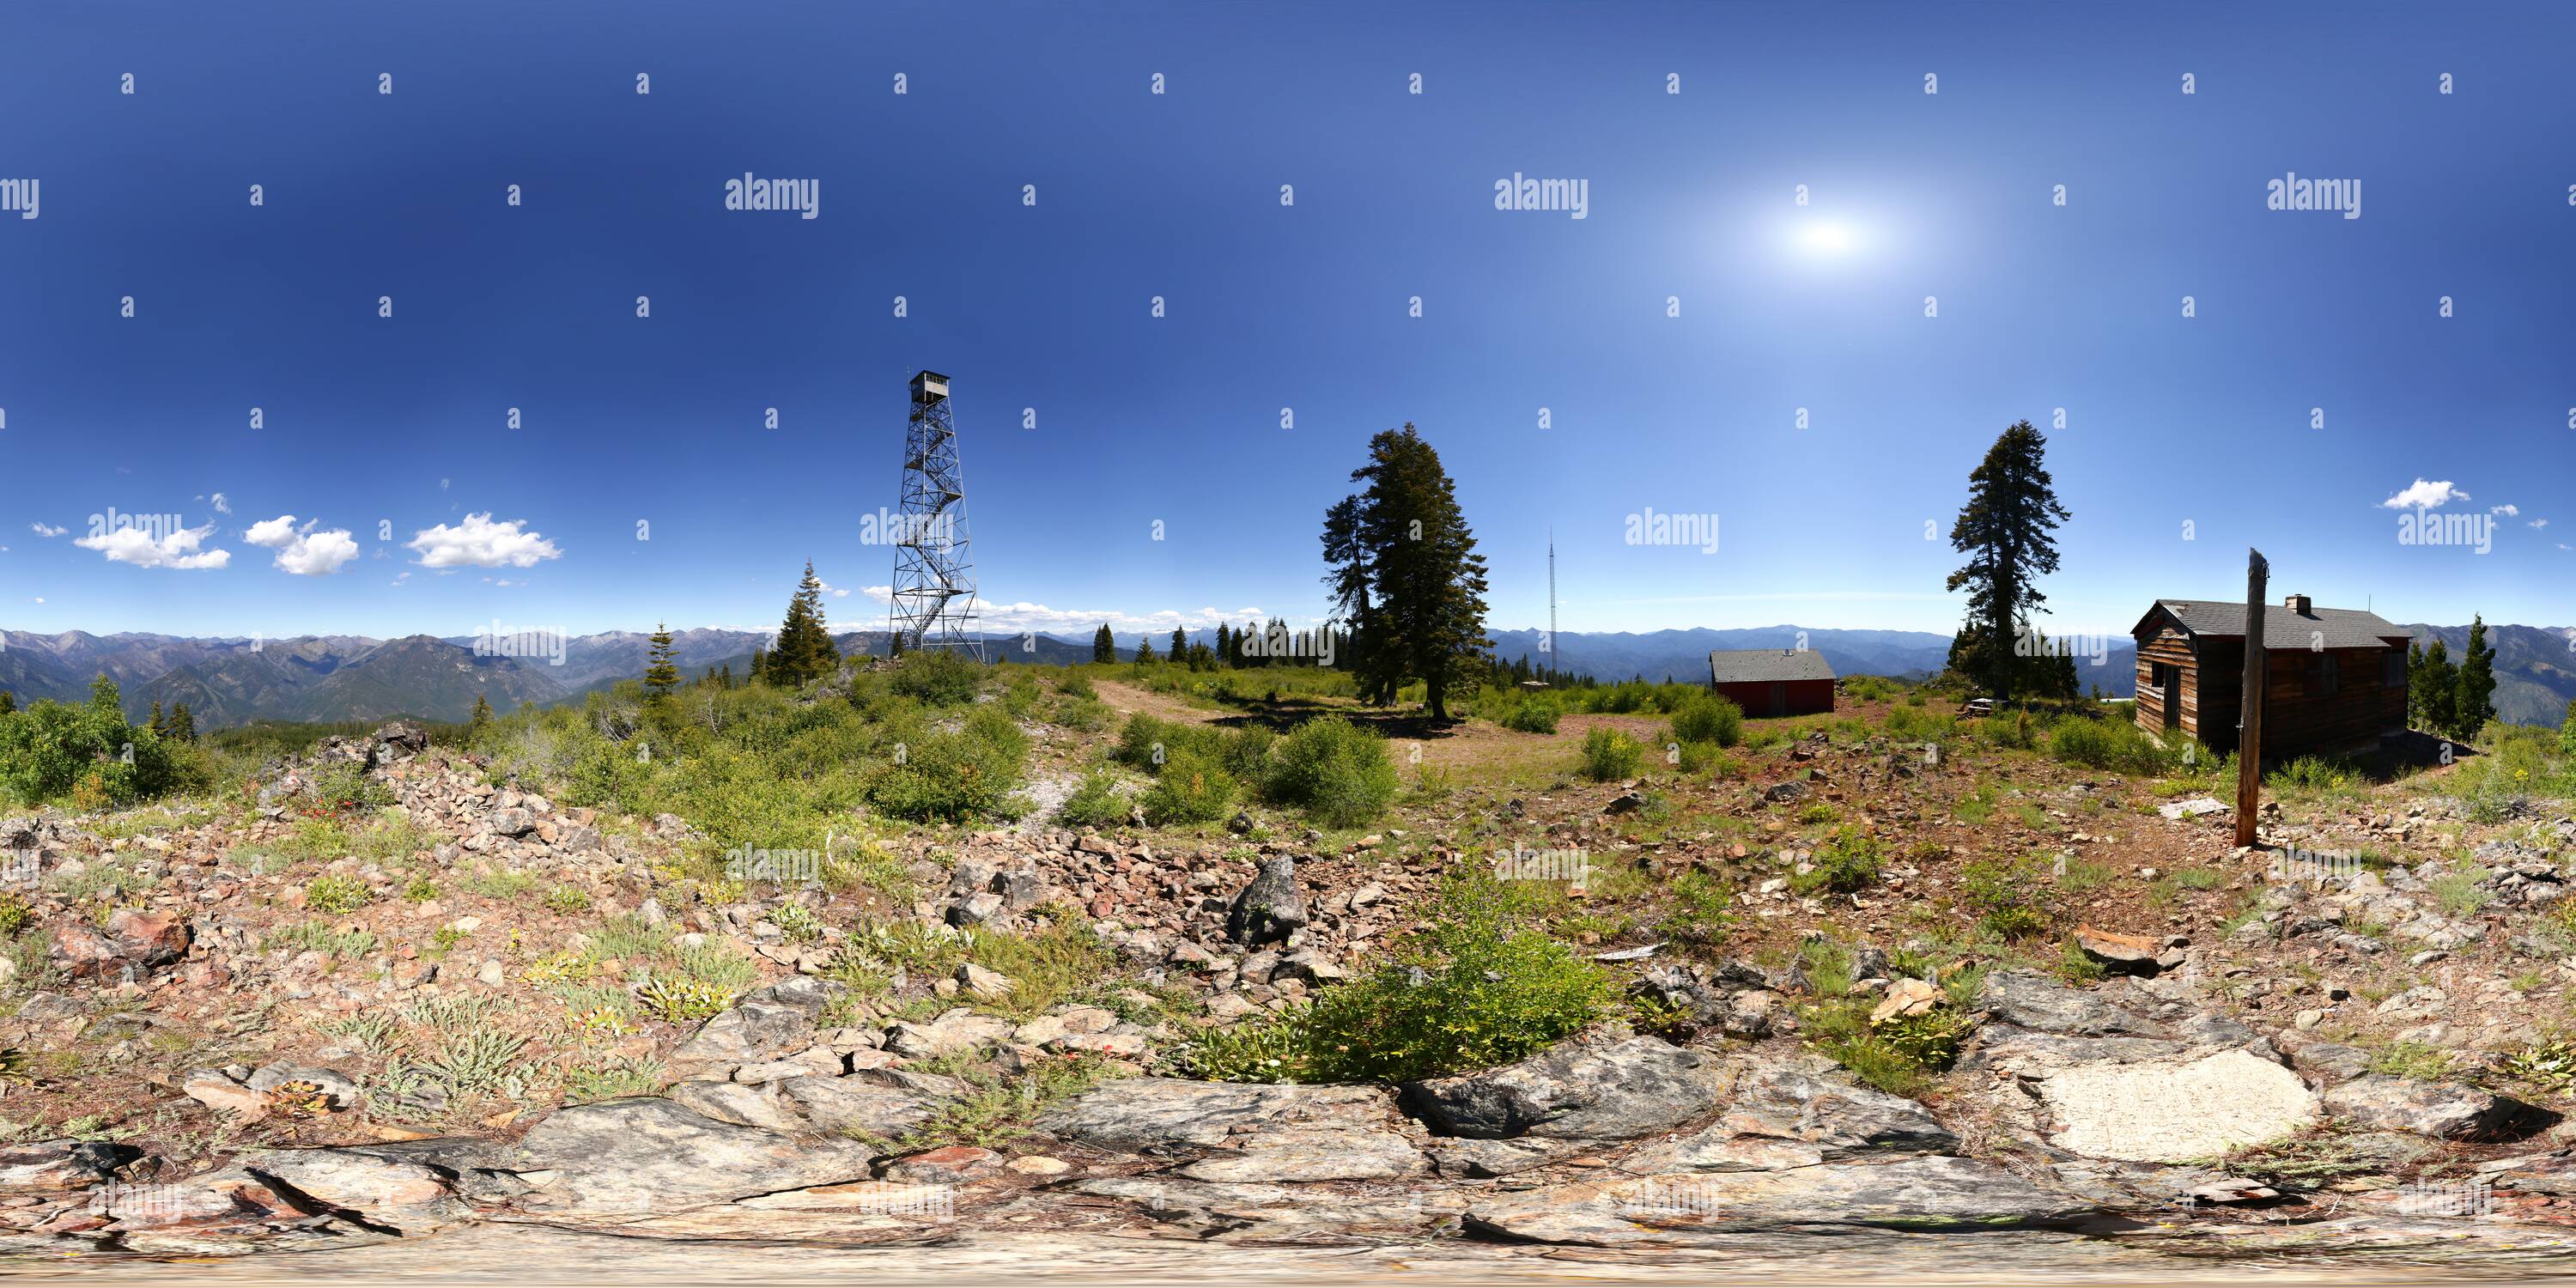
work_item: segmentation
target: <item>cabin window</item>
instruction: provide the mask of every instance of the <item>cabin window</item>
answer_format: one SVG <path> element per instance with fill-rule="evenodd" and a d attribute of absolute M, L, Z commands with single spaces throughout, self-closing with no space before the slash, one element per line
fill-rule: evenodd
<path fill-rule="evenodd" d="M 2407 655 L 2403 652 L 2391 649 L 2383 658 L 2383 687 L 2403 689 L 2407 684 Z"/>
<path fill-rule="evenodd" d="M 2309 669 L 2308 693 L 2312 696 L 2332 697 L 2339 691 L 2339 659 L 2330 653 L 2312 658 Z"/>

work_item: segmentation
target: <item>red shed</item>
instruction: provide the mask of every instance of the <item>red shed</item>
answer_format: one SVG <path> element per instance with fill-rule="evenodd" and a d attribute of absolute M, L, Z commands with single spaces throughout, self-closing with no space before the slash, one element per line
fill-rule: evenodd
<path fill-rule="evenodd" d="M 1748 716 L 1771 717 L 1830 712 L 1835 708 L 1836 675 L 1818 651 L 1794 649 L 1714 650 L 1710 656 L 1713 691 L 1737 704 Z"/>

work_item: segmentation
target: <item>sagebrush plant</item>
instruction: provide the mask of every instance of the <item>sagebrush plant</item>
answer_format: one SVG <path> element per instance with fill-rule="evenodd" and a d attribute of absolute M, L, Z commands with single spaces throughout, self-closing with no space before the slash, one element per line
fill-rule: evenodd
<path fill-rule="evenodd" d="M 1522 697 L 1507 708 L 1498 722 L 1505 728 L 1519 732 L 1538 734 L 1555 734 L 1558 729 L 1558 713 L 1553 704 L 1529 697 Z"/>
<path fill-rule="evenodd" d="M 1615 995 L 1607 972 L 1546 933 L 1537 918 L 1534 896 L 1479 870 L 1449 877 L 1430 906 L 1428 922 L 1401 941 L 1386 964 L 1365 978 L 1321 991 L 1306 1014 L 1307 1048 L 1303 1077 L 1329 1081 L 1402 1081 L 1508 1063 L 1573 1034 L 1608 1015 Z"/>
<path fill-rule="evenodd" d="M 2049 901 L 2053 886 L 2050 862 L 2033 854 L 2010 858 L 1989 857 L 1970 860 L 1961 870 L 1960 901 L 1980 917 L 1980 924 L 1998 938 L 2009 941 L 2029 938 L 2046 930 L 2051 920 Z"/>
<path fill-rule="evenodd" d="M 1634 777 L 1641 763 L 1644 748 L 1633 738 L 1607 725 L 1596 725 L 1588 731 L 1582 747 L 1580 767 L 1583 775 L 1600 783 Z"/>

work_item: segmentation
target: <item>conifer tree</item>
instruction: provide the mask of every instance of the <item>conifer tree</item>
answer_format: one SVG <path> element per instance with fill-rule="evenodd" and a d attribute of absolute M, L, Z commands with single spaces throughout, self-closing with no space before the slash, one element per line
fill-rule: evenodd
<path fill-rule="evenodd" d="M 2454 724 L 2457 670 L 2449 661 L 2446 643 L 2437 637 L 2425 646 L 2421 661 L 2411 672 L 2410 696 L 2416 728 L 2447 738 Z"/>
<path fill-rule="evenodd" d="M 1093 655 L 1092 660 L 1096 663 L 1114 663 L 1116 659 L 1114 637 L 1108 624 L 1104 622 L 1095 634 L 1093 642 Z"/>
<path fill-rule="evenodd" d="M 2486 724 L 2497 715 L 2491 699 L 2497 684 L 2493 668 L 2497 650 L 2489 644 L 2481 615 L 2473 615 L 2465 653 L 2457 674 L 2452 730 L 2459 740 L 2465 741 L 2479 737 Z"/>
<path fill-rule="evenodd" d="M 808 560 L 798 591 L 792 596 L 768 667 L 771 681 L 794 688 L 832 673 L 840 660 L 826 625 L 822 602 L 822 585 Z"/>
<path fill-rule="evenodd" d="M 148 727 L 153 734 L 160 737 L 168 737 L 168 724 L 162 703 L 155 699 L 150 706 Z"/>
<path fill-rule="evenodd" d="M 766 682 L 766 669 L 767 649 L 756 647 L 752 655 L 748 670 L 748 683 L 759 684 Z"/>
<path fill-rule="evenodd" d="M 729 692 L 735 688 L 735 680 L 729 662 L 722 665 L 717 674 L 717 683 L 719 688 Z"/>
<path fill-rule="evenodd" d="M 2561 756 L 2576 758 L 2576 699 L 2570 699 L 2560 732 L 2559 743 Z M 5 692 L 0 692 L 0 698 L 6 698 Z M 4 711 L 6 707 L 0 707 L 0 711 Z"/>
<path fill-rule="evenodd" d="M 0 689 L 0 715 L 10 714 L 16 710 L 16 700 L 12 691 Z"/>
<path fill-rule="evenodd" d="M 1425 707 L 1433 720 L 1447 721 L 1447 695 L 1452 688 L 1470 681 L 1492 641 L 1483 636 L 1485 566 L 1437 453 L 1409 422 L 1400 430 L 1382 431 L 1371 440 L 1369 462 L 1351 475 L 1366 488 L 1328 508 L 1323 534 L 1328 584 L 1343 618 L 1354 624 L 1350 646 L 1363 695 L 1385 705 L 1405 683 L 1417 679 L 1425 684 Z"/>
<path fill-rule="evenodd" d="M 1172 631 L 1168 656 L 1176 662 L 1186 660 L 1188 642 L 1184 629 L 1177 627 Z"/>
<path fill-rule="evenodd" d="M 479 693 L 469 718 L 468 738 L 470 743 L 480 741 L 488 732 L 493 722 L 494 714 L 488 702 L 487 695 Z"/>
<path fill-rule="evenodd" d="M 1133 659 L 1138 665 L 1153 663 L 1156 659 L 1152 646 L 1150 636 L 1140 638 L 1139 646 Z"/>
<path fill-rule="evenodd" d="M 1230 635 L 1228 624 L 1221 622 L 1216 627 L 1213 651 L 1217 666 L 1231 666 Z"/>
<path fill-rule="evenodd" d="M 675 661 L 675 648 L 666 624 L 657 623 L 656 631 L 650 636 L 647 658 L 648 665 L 643 677 L 643 684 L 650 698 L 665 698 L 678 685 L 680 678 Z"/>
<path fill-rule="evenodd" d="M 197 737 L 192 711 L 183 701 L 174 705 L 170 718 L 172 736 L 179 741 L 193 743 Z"/>
<path fill-rule="evenodd" d="M 2026 419 L 2003 431 L 1972 475 L 1970 494 L 1950 533 L 1954 550 L 1972 555 L 1969 563 L 1948 576 L 1947 589 L 1969 588 L 1968 618 L 1953 648 L 1953 665 L 2008 703 L 2018 680 L 2029 673 L 2015 653 L 2015 637 L 2028 628 L 2031 612 L 2046 600 L 2034 583 L 2037 576 L 2058 571 L 2059 557 L 2052 531 L 2071 515 L 2054 495 L 2052 478 L 2043 465 L 2046 438 Z"/>

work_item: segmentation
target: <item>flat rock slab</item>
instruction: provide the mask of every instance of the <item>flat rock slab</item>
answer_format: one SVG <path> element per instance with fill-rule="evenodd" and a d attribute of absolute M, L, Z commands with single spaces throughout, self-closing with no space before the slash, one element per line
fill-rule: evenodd
<path fill-rule="evenodd" d="M 1989 973 L 1983 984 L 1982 1003 L 1992 1021 L 2040 1032 L 2090 1037 L 2117 1036 L 2162 1039 L 2174 1036 L 2166 1026 L 2115 1004 L 2095 992 L 2069 987 L 2034 971 L 2002 970 Z"/>
<path fill-rule="evenodd" d="M 1509 1238 L 1586 1245 L 1687 1244 L 1695 1238 L 1791 1225 L 1860 1225 L 1916 1229 L 1981 1228 L 2069 1221 L 2091 1211 L 2090 1205 L 2073 1195 L 2033 1183 L 1993 1163 L 1930 1155 L 1871 1164 L 1825 1165 L 1770 1172 L 1690 1173 L 1635 1178 L 1600 1184 L 1572 1184 L 1503 1195 L 1472 1205 L 1466 1217 L 1469 1228 Z"/>
<path fill-rule="evenodd" d="M 1625 1140 L 1660 1132 L 1701 1117 L 1720 1103 L 1727 1080 L 1706 1055 L 1654 1038 L 1605 1036 L 1563 1043 L 1515 1064 L 1481 1073 L 1404 1084 L 1405 1105 L 1437 1130 L 1456 1136 L 1496 1139 L 1524 1136 Z"/>
<path fill-rule="evenodd" d="M 1389 1131 L 1354 1131 L 1335 1126 L 1300 1125 L 1261 1131 L 1247 1137 L 1241 1149 L 1216 1153 L 1178 1169 L 1178 1174 L 1202 1181 L 1263 1183 L 1389 1180 L 1422 1175 L 1429 1169 L 1423 1153 L 1402 1135 Z"/>
<path fill-rule="evenodd" d="M 1388 1133 L 1399 1123 L 1391 1093 L 1381 1087 L 1353 1085 L 1285 1085 L 1214 1083 L 1166 1078 L 1137 1078 L 1109 1082 L 1051 1109 L 1038 1120 L 1038 1129 L 1058 1138 L 1110 1151 L 1161 1156 L 1189 1155 L 1247 1143 L 1246 1139 L 1291 1126 L 1318 1126 L 1358 1133 Z"/>
<path fill-rule="evenodd" d="M 503 1164 L 535 1185 L 518 1203 L 530 1211 L 639 1214 L 703 1206 L 754 1195 L 871 1178 L 870 1150 L 854 1142 L 801 1140 L 776 1132 L 712 1120 L 666 1098 L 627 1098 L 563 1109 L 536 1124 Z"/>
<path fill-rule="evenodd" d="M 2293 1072 L 2240 1050 L 2228 1050 L 2194 1060 L 2091 1064 L 2069 1068 L 2041 1080 L 2040 1092 L 2058 1126 L 2051 1136 L 2057 1146 L 2078 1154 L 2131 1161 L 2173 1163 L 2214 1156 L 2273 1140 L 2309 1126 L 2317 1119 L 2318 1099 Z"/>

